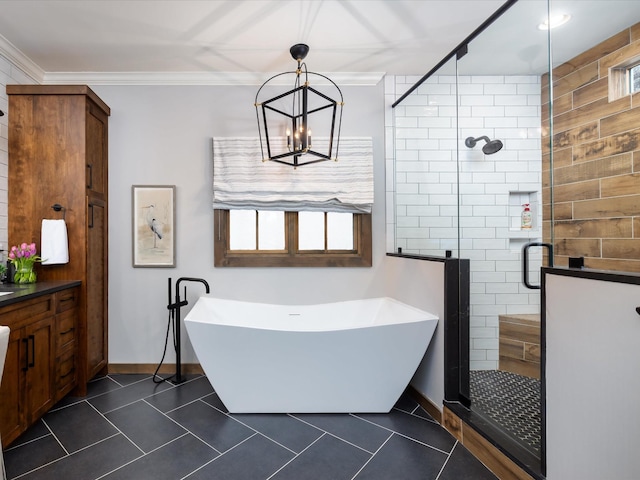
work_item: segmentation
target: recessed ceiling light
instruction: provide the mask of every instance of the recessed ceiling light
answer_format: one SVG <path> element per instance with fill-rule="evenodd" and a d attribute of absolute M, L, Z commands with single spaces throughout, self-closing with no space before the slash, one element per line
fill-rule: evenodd
<path fill-rule="evenodd" d="M 556 14 L 552 15 L 542 23 L 539 24 L 538 27 L 539 30 L 546 30 L 558 27 L 566 23 L 571 19 L 571 15 L 567 14 Z"/>

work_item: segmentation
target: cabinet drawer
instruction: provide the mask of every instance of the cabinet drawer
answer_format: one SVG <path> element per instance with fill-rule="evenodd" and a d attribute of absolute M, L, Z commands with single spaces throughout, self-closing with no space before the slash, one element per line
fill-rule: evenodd
<path fill-rule="evenodd" d="M 60 353 L 75 342 L 76 334 L 76 310 L 68 310 L 60 314 L 56 315 L 56 352 Z"/>
<path fill-rule="evenodd" d="M 56 401 L 58 401 L 68 393 L 75 387 L 77 378 L 76 363 L 76 355 L 75 350 L 70 350 L 70 351 L 61 356 L 56 359 L 56 375 L 55 379 L 56 391 Z"/>
<path fill-rule="evenodd" d="M 54 295 L 45 295 L 38 297 L 13 304 L 0 308 L 0 318 L 2 318 L 2 324 L 9 326 L 13 331 L 25 325 L 41 319 L 53 316 L 55 310 L 54 299 Z"/>
<path fill-rule="evenodd" d="M 77 288 L 70 289 L 64 290 L 56 293 L 56 313 L 60 313 L 74 308 L 77 306 L 79 297 L 79 289 Z"/>

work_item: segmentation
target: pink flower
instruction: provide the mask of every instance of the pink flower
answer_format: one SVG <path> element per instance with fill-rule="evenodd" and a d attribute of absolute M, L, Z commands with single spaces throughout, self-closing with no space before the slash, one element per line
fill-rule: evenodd
<path fill-rule="evenodd" d="M 41 261 L 37 254 L 36 244 L 34 243 L 27 244 L 25 241 L 18 246 L 12 246 L 8 254 L 8 258 L 15 263 L 24 260 L 29 260 L 31 263 L 37 261 Z"/>

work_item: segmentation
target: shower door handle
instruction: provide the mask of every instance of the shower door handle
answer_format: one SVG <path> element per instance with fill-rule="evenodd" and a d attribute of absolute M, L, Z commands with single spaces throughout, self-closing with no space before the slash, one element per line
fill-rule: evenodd
<path fill-rule="evenodd" d="M 522 279 L 523 283 L 527 288 L 532 289 L 541 289 L 541 285 L 534 285 L 529 282 L 529 249 L 532 247 L 545 247 L 548 251 L 548 266 L 553 266 L 553 247 L 550 243 L 536 242 L 529 242 L 523 246 L 522 251 Z"/>

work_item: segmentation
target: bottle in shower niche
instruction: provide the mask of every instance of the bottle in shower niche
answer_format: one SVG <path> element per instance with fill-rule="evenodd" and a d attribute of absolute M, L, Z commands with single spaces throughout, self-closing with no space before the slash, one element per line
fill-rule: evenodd
<path fill-rule="evenodd" d="M 531 229 L 532 227 L 532 213 L 530 209 L 530 204 L 523 204 L 524 209 L 523 210 L 521 216 L 521 229 Z"/>

